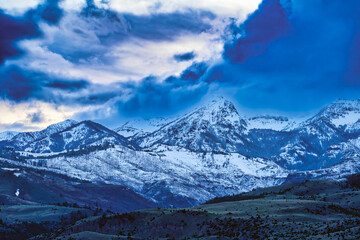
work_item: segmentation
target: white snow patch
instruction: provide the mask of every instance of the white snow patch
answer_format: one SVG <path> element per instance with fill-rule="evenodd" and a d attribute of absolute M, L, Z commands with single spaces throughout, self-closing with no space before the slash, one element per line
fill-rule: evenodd
<path fill-rule="evenodd" d="M 267 129 L 271 130 L 280 131 L 284 130 L 288 131 L 296 127 L 297 125 L 296 121 L 292 120 L 288 120 L 290 119 L 283 117 L 279 117 L 266 116 L 262 117 L 256 117 L 247 119 L 247 130 L 256 129 Z"/>
<path fill-rule="evenodd" d="M 344 115 L 339 117 L 340 118 L 332 119 L 332 123 L 337 127 L 344 125 L 351 125 L 355 123 L 359 120 L 360 120 L 360 112 L 354 112 L 350 111 L 352 112 L 348 112 Z"/>
<path fill-rule="evenodd" d="M 15 168 L 2 168 L 2 170 L 14 172 L 12 171 L 18 171 L 21 169 Z"/>
<path fill-rule="evenodd" d="M 172 118 L 154 118 L 150 119 L 133 119 L 127 122 L 120 127 L 116 129 L 114 129 L 114 131 L 125 137 L 130 137 L 136 135 L 140 135 L 138 134 L 145 135 L 155 131 L 173 120 Z"/>

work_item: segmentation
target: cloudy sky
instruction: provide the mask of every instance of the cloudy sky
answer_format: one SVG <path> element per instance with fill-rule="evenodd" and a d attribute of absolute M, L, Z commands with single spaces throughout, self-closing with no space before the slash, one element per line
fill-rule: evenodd
<path fill-rule="evenodd" d="M 0 0 L 0 131 L 13 130 L 33 130 L 70 118 L 78 120 L 91 119 L 112 127 L 118 126 L 124 119 L 141 117 L 148 118 L 176 114 L 213 96 L 222 95 L 235 101 L 239 107 L 253 113 L 278 113 L 295 116 L 316 110 L 337 99 L 360 99 L 360 0 L 322 0 L 105 0 Z"/>

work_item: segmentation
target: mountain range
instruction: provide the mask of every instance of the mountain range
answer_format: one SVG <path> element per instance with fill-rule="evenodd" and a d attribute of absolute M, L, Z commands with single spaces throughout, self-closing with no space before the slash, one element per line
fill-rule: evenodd
<path fill-rule="evenodd" d="M 360 100 L 350 101 L 337 101 L 324 108 L 317 114 L 303 121 L 298 121 L 280 116 L 257 116 L 249 118 L 240 114 L 233 103 L 223 98 L 217 98 L 204 105 L 196 108 L 184 115 L 179 117 L 129 121 L 115 129 L 111 130 L 100 124 L 90 121 L 79 122 L 71 120 L 52 125 L 41 131 L 20 133 L 8 132 L 0 134 L 1 159 L 2 169 L 22 169 L 8 171 L 21 177 L 40 170 L 49 175 L 56 174 L 92 184 L 104 184 L 123 187 L 139 199 L 161 206 L 187 207 L 197 205 L 215 197 L 237 194 L 258 188 L 279 185 L 285 182 L 296 182 L 311 179 L 342 179 L 345 175 L 360 172 Z M 21 189 L 22 200 L 29 200 L 30 193 L 25 193 L 31 189 Z M 19 187 L 15 186 L 8 192 L 13 199 Z"/>

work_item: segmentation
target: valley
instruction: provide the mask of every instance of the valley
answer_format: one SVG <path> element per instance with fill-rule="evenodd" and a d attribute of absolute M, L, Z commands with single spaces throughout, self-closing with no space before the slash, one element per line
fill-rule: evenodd
<path fill-rule="evenodd" d="M 88 217 L 81 215 L 84 210 L 86 214 L 94 214 L 89 210 L 80 208 L 72 218 L 73 223 L 65 224 L 62 220 L 63 227 L 58 229 L 48 228 L 46 232 L 30 239 L 158 239 L 296 239 L 300 237 L 304 239 L 358 239 L 360 232 L 360 192 L 359 185 L 360 175 L 351 175 L 344 181 L 308 181 L 300 183 L 289 183 L 274 187 L 260 189 L 241 194 L 212 199 L 206 203 L 195 207 L 178 209 L 170 208 L 160 208 L 144 210 L 137 210 L 129 213 L 117 214 L 108 212 Z M 28 206 L 19 205 L 12 207 L 4 206 L 0 207 L 4 217 L 11 213 L 12 217 L 17 210 L 16 216 L 27 220 L 31 220 L 30 214 L 41 214 L 42 218 L 36 218 L 36 221 L 53 221 L 61 211 L 64 217 L 75 208 L 54 206 L 51 207 L 52 214 L 47 216 L 50 206 Z M 28 215 L 24 215 L 22 208 L 27 208 Z M 76 217 L 83 218 L 76 221 Z"/>

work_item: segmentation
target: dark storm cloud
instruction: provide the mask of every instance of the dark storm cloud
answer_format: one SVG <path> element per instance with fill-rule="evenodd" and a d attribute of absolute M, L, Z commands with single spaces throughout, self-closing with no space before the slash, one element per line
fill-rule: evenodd
<path fill-rule="evenodd" d="M 138 38 L 152 40 L 172 40 L 178 36 L 188 33 L 201 34 L 199 33 L 205 32 L 211 29 L 211 25 L 207 21 L 207 20 L 216 18 L 214 17 L 216 16 L 209 12 L 203 12 L 191 11 L 183 13 L 178 13 L 178 12 L 166 14 L 159 14 L 148 16 L 139 16 L 127 14 L 123 15 L 127 20 L 131 26 L 130 35 L 134 36 Z"/>
<path fill-rule="evenodd" d="M 119 101 L 117 104 L 119 110 L 122 114 L 126 114 L 130 116 L 139 116 L 148 117 L 166 115 L 172 114 L 193 104 L 200 100 L 207 92 L 209 87 L 207 84 L 203 84 L 199 79 L 206 73 L 207 67 L 206 63 L 194 63 L 179 76 L 181 77 L 170 77 L 165 81 L 160 81 L 153 77 L 146 78 L 139 83 L 132 85 L 127 85 L 128 88 L 132 88 L 132 97 L 127 101 Z"/>
<path fill-rule="evenodd" d="M 58 5 L 61 0 L 46 0 L 45 2 L 34 9 L 32 9 L 25 13 L 23 17 L 15 17 L 5 14 L 0 8 L 0 66 L 6 59 L 10 58 L 17 57 L 24 53 L 17 45 L 18 41 L 25 39 L 34 38 L 38 38 L 42 36 L 42 32 L 40 30 L 38 26 L 38 21 L 42 20 L 52 24 L 58 23 L 62 16 L 63 12 Z"/>
<path fill-rule="evenodd" d="M 47 87 L 64 90 L 73 91 L 74 91 L 85 88 L 90 85 L 87 81 L 81 80 L 74 81 L 64 80 L 53 80 L 51 81 L 45 85 Z"/>
<path fill-rule="evenodd" d="M 39 110 L 39 112 L 28 114 L 27 117 L 30 121 L 32 123 L 39 123 L 43 122 L 43 115 Z"/>
<path fill-rule="evenodd" d="M 87 95 L 81 95 L 77 97 L 72 99 L 73 102 L 82 105 L 98 105 L 103 104 L 125 93 L 126 87 L 121 86 L 121 84 L 111 84 L 111 85 L 104 88 L 104 86 L 101 90 L 95 89 L 97 90 L 91 90 L 91 92 L 86 94 Z M 92 87 L 96 88 L 96 85 Z M 66 101 L 66 99 L 63 100 Z"/>
<path fill-rule="evenodd" d="M 133 116 L 152 117 L 172 114 L 189 106 L 200 100 L 203 95 L 208 91 L 208 86 L 200 84 L 196 85 L 184 85 L 176 88 L 171 84 L 164 83 L 162 84 L 157 83 L 155 79 L 149 78 L 144 80 L 140 86 L 134 86 L 132 97 L 126 101 L 118 101 L 116 104 L 120 113 L 129 116 Z"/>
<path fill-rule="evenodd" d="M 174 59 L 179 62 L 186 61 L 188 61 L 194 59 L 196 55 L 194 52 L 186 52 L 188 53 L 178 54 L 174 55 Z"/>
<path fill-rule="evenodd" d="M 38 5 L 38 7 L 34 9 L 29 10 L 25 15 L 27 19 L 32 19 L 33 22 L 37 22 L 40 20 L 42 20 L 50 24 L 58 24 L 63 15 L 63 10 L 59 7 L 59 3 L 63 0 L 47 0 L 42 4 Z"/>
<path fill-rule="evenodd" d="M 268 47 L 270 47 L 270 43 L 283 36 L 288 35 L 291 28 L 286 11 L 285 10 L 278 0 L 266 0 L 261 3 L 260 9 L 253 14 L 240 26 L 239 31 L 243 35 L 237 40 L 232 43 L 225 45 L 225 51 L 224 55 L 233 62 L 244 62 L 251 57 L 259 55 L 265 52 Z"/>
<path fill-rule="evenodd" d="M 88 83 L 84 81 L 61 79 L 46 74 L 25 69 L 14 64 L 9 66 L 0 66 L 0 93 L 0 97 L 4 99 L 8 99 L 16 102 L 31 99 L 51 100 L 52 93 L 51 90 L 75 91 L 79 89 L 83 89 Z M 62 16 L 63 12 L 58 5 L 60 1 L 56 0 L 47 0 L 36 8 L 32 9 L 25 13 L 23 17 L 15 17 L 7 15 L 0 11 L 0 65 L 4 63 L 5 60 L 20 56 L 26 52 L 17 46 L 20 40 L 32 38 L 41 38 L 43 35 L 38 26 L 38 21 L 44 21 L 51 24 L 57 24 Z M 37 119 L 35 115 L 34 122 Z"/>
<path fill-rule="evenodd" d="M 206 73 L 207 65 L 204 63 L 195 63 L 187 69 L 178 77 L 173 76 L 163 81 L 160 79 L 150 76 L 138 82 L 125 82 L 112 84 L 105 89 L 100 90 L 98 94 L 94 93 L 86 97 L 81 98 L 82 104 L 103 104 L 113 99 L 117 99 L 110 106 L 116 109 L 116 114 L 110 116 L 106 119 L 101 119 L 105 122 L 109 121 L 108 124 L 113 124 L 117 119 L 125 117 L 156 117 L 173 114 L 184 109 L 199 101 L 208 91 L 209 85 L 200 81 L 201 76 Z M 103 118 L 103 113 L 100 109 L 99 112 L 86 112 L 78 114 L 75 118 L 81 119 L 96 118 Z M 188 78 L 189 74 L 192 77 Z"/>
<path fill-rule="evenodd" d="M 165 81 L 150 77 L 138 82 L 117 83 L 109 86 L 101 85 L 96 86 L 84 80 L 65 79 L 13 65 L 0 67 L 0 97 L 16 102 L 22 102 L 34 99 L 60 104 L 91 105 L 103 104 L 131 90 L 131 99 L 125 102 L 117 101 L 116 105 L 120 111 L 129 115 L 143 114 L 147 115 L 164 113 L 166 111 L 174 111 L 202 96 L 206 88 L 197 86 L 199 78 L 205 73 L 207 66 L 203 63 L 195 63 L 179 77 L 172 77 Z M 114 11 L 97 8 L 93 2 L 89 0 L 86 6 L 78 16 L 90 24 L 91 29 L 82 29 L 74 25 L 73 33 L 88 38 L 88 30 L 97 37 L 99 46 L 83 44 L 83 48 L 75 49 L 71 46 L 73 42 L 68 36 L 54 36 L 55 42 L 51 45 L 47 46 L 49 50 L 60 54 L 74 62 L 94 57 L 100 58 L 111 50 L 110 46 L 125 41 L 129 41 L 133 38 L 154 41 L 170 41 L 179 36 L 190 33 L 195 34 L 210 30 L 211 26 L 207 21 L 216 18 L 211 12 L 191 11 L 180 13 L 157 14 L 148 16 L 138 16 L 130 14 L 122 15 Z M 24 52 L 15 46 L 18 41 L 29 37 L 39 38 L 43 36 L 38 27 L 39 21 L 44 21 L 49 24 L 55 25 L 59 23 L 64 14 L 63 10 L 59 9 L 59 0 L 48 0 L 37 7 L 26 12 L 22 18 L 15 18 L 1 13 L 0 23 L 2 27 L 1 42 L 1 60 L 18 56 Z M 61 91 L 70 93 L 86 89 L 85 93 L 75 96 L 65 97 L 55 93 Z M 196 55 L 192 52 L 176 56 L 184 60 L 192 60 Z M 41 120 L 38 115 L 34 116 L 33 121 Z M 151 104 L 153 109 L 146 107 L 147 103 Z M 64 49 L 72 49 L 67 52 L 61 51 Z"/>
<path fill-rule="evenodd" d="M 317 1 L 309 0 L 264 0 L 257 11 L 252 14 L 245 22 L 236 28 L 232 28 L 235 35 L 242 34 L 231 42 L 226 44 L 224 55 L 225 63 L 212 68 L 206 79 L 209 83 L 216 82 L 223 87 L 238 88 L 237 97 L 241 104 L 253 108 L 269 108 L 286 111 L 299 111 L 308 110 L 319 107 L 338 98 L 358 98 L 360 87 L 360 63 L 360 21 L 359 17 L 360 1 L 355 0 L 345 1 L 337 0 L 329 1 L 321 0 Z"/>
<path fill-rule="evenodd" d="M 165 78 L 165 83 L 170 84 L 175 88 L 183 86 L 190 86 L 199 83 L 201 78 L 206 72 L 208 68 L 207 64 L 203 62 L 194 62 L 193 64 L 183 71 L 180 75 L 180 77 L 172 76 L 171 76 L 166 79 Z"/>
<path fill-rule="evenodd" d="M 112 63 L 115 59 L 109 56 L 113 50 L 111 47 L 123 44 L 127 42 L 134 42 L 135 39 L 142 41 L 146 40 L 155 42 L 164 41 L 172 41 L 179 37 L 188 34 L 199 34 L 211 30 L 212 27 L 209 21 L 217 17 L 210 12 L 189 10 L 186 12 L 179 12 L 148 15 L 135 15 L 127 13 L 122 14 L 109 9 L 99 8 L 91 1 L 87 1 L 87 6 L 72 20 L 75 22 L 81 22 L 81 24 L 73 25 L 73 29 L 67 33 L 61 32 L 57 33 L 52 44 L 48 45 L 49 50 L 55 53 L 60 54 L 69 61 L 76 63 L 92 62 L 95 59 L 101 63 L 107 65 Z M 82 44 L 77 44 L 75 48 L 72 45 L 80 40 Z M 184 56 L 190 58 L 192 55 Z"/>
<path fill-rule="evenodd" d="M 0 97 L 4 99 L 8 99 L 17 102 L 22 102 L 31 99 L 35 99 L 47 101 L 56 102 L 53 93 L 55 91 L 73 92 L 83 89 L 88 86 L 88 82 L 82 80 L 72 79 L 50 76 L 47 74 L 30 70 L 14 65 L 0 66 Z M 26 12 L 23 17 L 15 17 L 7 15 L 0 11 L 0 65 L 7 59 L 18 57 L 27 52 L 21 49 L 16 44 L 21 40 L 32 38 L 41 38 L 43 35 L 38 26 L 39 21 L 44 21 L 50 24 L 58 24 L 64 12 L 59 7 L 60 0 L 47 0 L 42 4 Z M 34 121 L 40 118 L 37 115 L 33 117 Z"/>
<path fill-rule="evenodd" d="M 37 37 L 41 35 L 39 30 L 36 24 L 32 22 L 25 18 L 16 18 L 8 15 L 4 13 L 0 9 L 0 66 L 6 59 L 20 56 L 23 52 L 18 47 L 16 44 L 19 40 L 26 38 L 30 38 Z"/>
<path fill-rule="evenodd" d="M 204 75 L 208 68 L 208 66 L 206 63 L 202 62 L 198 63 L 199 62 L 194 62 L 190 67 L 183 71 L 183 72 L 181 75 L 180 79 L 185 80 L 197 81 L 198 80 Z"/>
<path fill-rule="evenodd" d="M 171 40 L 185 33 L 200 33 L 210 30 L 212 26 L 208 21 L 216 18 L 216 15 L 208 11 L 194 11 L 189 9 L 187 12 L 162 13 L 149 15 L 135 15 L 127 13 L 122 14 L 108 9 L 99 8 L 95 5 L 93 0 L 87 0 L 87 6 L 81 11 L 81 16 L 89 20 L 93 19 L 100 20 L 103 28 L 114 26 L 114 23 L 120 23 L 120 28 L 115 30 L 112 34 L 97 34 L 106 43 L 127 39 L 133 37 L 149 40 Z"/>
<path fill-rule="evenodd" d="M 40 91 L 38 84 L 38 79 L 34 79 L 34 76 L 25 76 L 28 75 L 19 68 L 15 66 L 9 66 L 11 67 L 1 69 L 0 74 L 0 96 L 11 100 L 18 101 L 29 99 L 32 95 L 33 96 L 39 95 Z"/>
<path fill-rule="evenodd" d="M 66 92 L 71 92 L 80 90 L 85 88 L 89 84 L 83 80 L 70 80 L 53 77 L 43 73 L 27 70 L 25 70 L 19 67 L 13 65 L 8 67 L 2 67 L 0 70 L 0 97 L 4 99 L 8 99 L 17 102 L 25 101 L 31 99 L 37 99 L 47 101 L 56 101 L 53 94 L 52 94 L 54 90 L 60 90 Z"/>

